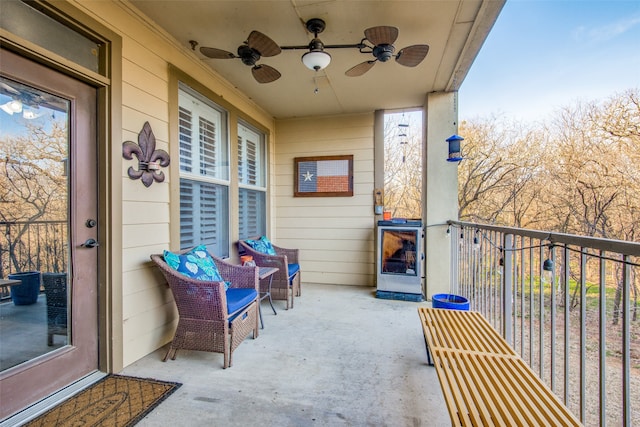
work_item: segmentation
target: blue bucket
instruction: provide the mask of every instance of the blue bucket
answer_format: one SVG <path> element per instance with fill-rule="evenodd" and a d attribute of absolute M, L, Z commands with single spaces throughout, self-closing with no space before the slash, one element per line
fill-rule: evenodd
<path fill-rule="evenodd" d="M 466 298 L 461 296 L 450 294 L 436 294 L 432 296 L 432 307 L 435 308 L 449 309 L 469 311 L 469 300 Z"/>
<path fill-rule="evenodd" d="M 37 302 L 40 291 L 40 287 L 41 283 L 40 278 L 40 272 L 36 271 L 32 271 L 28 272 L 24 272 L 11 274 L 7 278 L 23 282 L 19 285 L 14 285 L 10 287 L 11 297 L 14 305 L 30 305 Z"/>

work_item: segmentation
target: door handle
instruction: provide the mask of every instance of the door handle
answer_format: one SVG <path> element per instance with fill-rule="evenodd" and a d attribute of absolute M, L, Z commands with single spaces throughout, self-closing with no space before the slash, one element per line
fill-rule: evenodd
<path fill-rule="evenodd" d="M 99 244 L 95 239 L 91 238 L 90 238 L 80 245 L 81 247 L 92 248 L 99 246 Z"/>

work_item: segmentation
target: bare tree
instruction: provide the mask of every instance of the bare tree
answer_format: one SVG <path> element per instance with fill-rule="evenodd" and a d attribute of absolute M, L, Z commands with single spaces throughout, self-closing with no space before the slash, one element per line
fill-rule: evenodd
<path fill-rule="evenodd" d="M 640 100 L 639 89 L 633 89 L 599 102 L 579 102 L 561 109 L 551 122 L 524 128 L 494 117 L 470 122 L 463 122 L 459 131 L 465 138 L 463 148 L 464 158 L 459 167 L 459 203 L 461 219 L 477 222 L 486 222 L 519 227 L 535 227 L 539 229 L 614 239 L 638 241 L 640 218 Z M 620 309 L 620 298 L 623 282 L 620 275 L 616 274 L 616 286 L 615 311 Z M 630 282 L 634 305 L 638 294 L 636 274 L 632 274 Z"/>
<path fill-rule="evenodd" d="M 26 251 L 25 246 L 30 245 L 26 234 L 30 223 L 39 220 L 66 219 L 67 195 L 65 171 L 67 155 L 66 126 L 64 122 L 53 121 L 51 129 L 45 129 L 41 126 L 27 125 L 27 133 L 14 136 L 7 136 L 0 143 L 0 219 L 5 225 L 0 253 L 0 275 L 4 275 L 4 269 L 23 271 L 31 260 L 17 255 Z M 12 264 L 14 268 L 10 269 L 8 263 Z"/>
<path fill-rule="evenodd" d="M 535 153 L 537 145 L 531 141 L 537 141 L 540 145 L 542 136 L 538 131 L 524 132 L 518 125 L 494 118 L 481 122 L 463 122 L 459 130 L 465 137 L 463 153 L 464 158 L 459 167 L 459 215 L 462 220 L 509 224 L 520 226 L 537 222 L 534 207 L 537 191 L 533 182 L 538 179 L 539 171 L 538 165 L 540 156 Z"/>

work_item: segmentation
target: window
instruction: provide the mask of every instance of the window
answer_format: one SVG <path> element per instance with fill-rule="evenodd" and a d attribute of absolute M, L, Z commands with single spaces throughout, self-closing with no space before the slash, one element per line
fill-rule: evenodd
<path fill-rule="evenodd" d="M 227 115 L 225 111 L 183 84 L 180 84 L 179 97 L 179 134 L 180 190 L 180 247 L 184 249 L 200 244 L 205 244 L 212 253 L 224 257 L 229 256 L 229 157 L 227 125 Z"/>
<path fill-rule="evenodd" d="M 29 4 L 19 1 L 7 2 L 3 1 L 1 6 L 0 23 L 1 28 L 21 37 L 88 69 L 106 76 L 105 68 L 101 63 L 106 61 L 107 50 L 104 43 L 85 36 L 83 31 L 72 27 L 70 22 L 62 22 L 60 17 L 46 5 Z"/>
<path fill-rule="evenodd" d="M 244 238 L 266 234 L 266 217 L 265 140 L 264 135 L 241 123 L 238 126 L 238 155 L 239 201 L 239 237 Z"/>

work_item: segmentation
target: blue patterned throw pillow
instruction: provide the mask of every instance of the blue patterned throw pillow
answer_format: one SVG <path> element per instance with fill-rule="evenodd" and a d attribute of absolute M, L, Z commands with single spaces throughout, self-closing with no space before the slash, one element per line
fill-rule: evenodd
<path fill-rule="evenodd" d="M 261 236 L 259 240 L 246 240 L 246 243 L 250 246 L 255 250 L 259 252 L 271 255 L 276 255 L 275 249 L 273 248 L 272 244 L 269 239 L 265 236 Z"/>
<path fill-rule="evenodd" d="M 223 281 L 223 280 L 213 259 L 207 251 L 205 245 L 200 245 L 183 254 L 177 254 L 165 250 L 163 255 L 166 263 L 172 268 L 188 277 L 199 280 L 208 281 Z M 225 288 L 228 286 L 225 283 Z"/>

